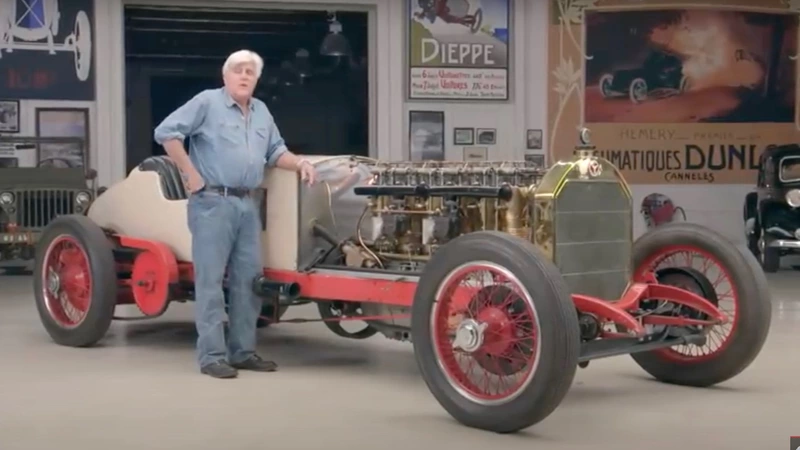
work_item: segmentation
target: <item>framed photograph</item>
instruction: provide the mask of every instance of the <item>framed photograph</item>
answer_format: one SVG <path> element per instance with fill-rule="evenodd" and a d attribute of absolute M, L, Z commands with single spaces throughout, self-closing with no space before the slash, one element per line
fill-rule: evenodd
<path fill-rule="evenodd" d="M 475 132 L 474 128 L 454 128 L 453 139 L 454 145 L 474 145 L 474 136 Z"/>
<path fill-rule="evenodd" d="M 541 129 L 528 129 L 526 135 L 526 148 L 530 150 L 538 149 L 542 149 L 543 133 Z"/>
<path fill-rule="evenodd" d="M 479 162 L 488 160 L 488 147 L 464 147 L 463 152 L 463 158 L 465 162 Z"/>
<path fill-rule="evenodd" d="M 19 100 L 0 100 L 0 133 L 20 133 L 20 104 Z"/>
<path fill-rule="evenodd" d="M 445 152 L 445 123 L 443 111 L 409 111 L 409 135 L 410 157 L 411 161 L 424 161 L 428 160 L 443 161 Z"/>
<path fill-rule="evenodd" d="M 544 168 L 545 164 L 545 158 L 544 154 L 536 153 L 526 153 L 524 156 L 524 160 L 529 163 L 538 167 Z"/>
<path fill-rule="evenodd" d="M 478 128 L 476 131 L 477 136 L 476 143 L 479 145 L 496 145 L 496 129 L 492 128 Z"/>
<path fill-rule="evenodd" d="M 82 143 L 75 142 L 63 143 L 39 143 L 37 159 L 39 165 L 51 165 L 57 167 L 89 167 L 88 155 L 89 141 L 89 113 L 87 108 L 36 108 L 36 137 L 63 138 L 82 138 Z"/>

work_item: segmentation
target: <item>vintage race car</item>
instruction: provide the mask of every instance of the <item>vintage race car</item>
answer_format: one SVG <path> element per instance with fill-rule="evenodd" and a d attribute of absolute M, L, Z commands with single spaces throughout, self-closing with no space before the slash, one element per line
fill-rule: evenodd
<path fill-rule="evenodd" d="M 262 254 L 265 267 L 252 288 L 265 298 L 265 320 L 277 323 L 288 306 L 316 302 L 323 322 L 340 336 L 359 339 L 379 333 L 394 339 L 411 341 L 422 377 L 438 402 L 457 420 L 470 427 L 506 433 L 529 427 L 551 414 L 571 387 L 577 369 L 598 358 L 630 354 L 643 369 L 662 382 L 705 387 L 733 378 L 753 362 L 765 341 L 771 321 L 770 292 L 756 260 L 713 231 L 688 223 L 665 224 L 632 242 L 632 201 L 628 185 L 609 162 L 585 152 L 545 170 L 518 162 L 382 162 L 351 156 L 310 157 L 322 181 L 306 187 L 295 172 L 268 168 L 261 193 L 254 196 L 263 213 Z M 191 241 L 187 221 L 187 195 L 176 166 L 163 155 L 148 159 L 97 198 L 87 214 L 57 218 L 44 232 L 37 253 L 34 293 L 43 326 L 58 345 L 89 347 L 103 338 L 112 322 L 117 304 L 136 304 L 144 316 L 159 317 L 173 301 L 192 300 L 193 280 Z M 364 329 L 350 333 L 339 325 L 346 320 L 363 321 Z"/>

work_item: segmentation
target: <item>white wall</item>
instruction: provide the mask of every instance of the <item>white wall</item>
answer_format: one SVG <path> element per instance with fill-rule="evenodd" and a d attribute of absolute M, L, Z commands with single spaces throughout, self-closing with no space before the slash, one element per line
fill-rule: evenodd
<path fill-rule="evenodd" d="M 706 226 L 720 233 L 736 243 L 743 244 L 745 240 L 743 214 L 743 205 L 745 195 L 752 190 L 755 184 L 753 179 L 753 185 L 675 185 L 631 185 L 634 205 L 634 238 L 639 236 L 646 231 L 645 223 L 639 211 L 643 200 L 648 194 L 659 193 L 671 198 L 675 206 L 681 206 L 685 211 L 687 221 Z"/>

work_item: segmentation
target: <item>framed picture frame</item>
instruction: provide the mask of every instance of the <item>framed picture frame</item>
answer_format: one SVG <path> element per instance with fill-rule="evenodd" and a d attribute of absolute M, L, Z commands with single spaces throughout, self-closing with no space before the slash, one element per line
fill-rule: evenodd
<path fill-rule="evenodd" d="M 477 145 L 495 145 L 497 136 L 496 135 L 496 128 L 478 128 L 476 131 L 476 138 L 475 140 Z"/>
<path fill-rule="evenodd" d="M 37 151 L 37 165 L 50 162 L 56 167 L 89 167 L 88 149 L 90 148 L 90 133 L 89 112 L 88 108 L 36 108 L 36 136 L 52 138 L 81 138 L 82 145 L 76 142 L 62 143 L 39 143 Z"/>
<path fill-rule="evenodd" d="M 0 99 L 0 133 L 16 134 L 20 132 L 20 101 L 16 99 Z"/>
<path fill-rule="evenodd" d="M 545 164 L 545 154 L 529 152 L 524 155 L 525 162 L 534 165 L 538 167 L 544 168 Z"/>
<path fill-rule="evenodd" d="M 443 111 L 427 111 L 418 110 L 414 111 L 409 111 L 409 147 L 410 159 L 413 161 L 443 161 L 445 157 L 445 116 Z"/>
<path fill-rule="evenodd" d="M 528 129 L 526 133 L 526 148 L 529 150 L 538 150 L 542 149 L 543 131 L 540 129 Z"/>
<path fill-rule="evenodd" d="M 457 127 L 453 129 L 453 141 L 454 145 L 474 145 L 475 129 L 473 128 Z"/>
<path fill-rule="evenodd" d="M 463 152 L 463 160 L 466 162 L 475 162 L 488 161 L 488 147 L 477 147 L 471 146 L 469 147 L 464 147 Z"/>

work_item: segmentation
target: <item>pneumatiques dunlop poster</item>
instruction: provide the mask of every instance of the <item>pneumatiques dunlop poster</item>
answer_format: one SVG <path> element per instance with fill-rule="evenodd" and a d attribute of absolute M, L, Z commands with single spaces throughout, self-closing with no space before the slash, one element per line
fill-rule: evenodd
<path fill-rule="evenodd" d="M 548 115 L 550 129 L 548 150 L 555 160 L 571 157 L 576 141 L 576 128 L 589 127 L 598 153 L 617 165 L 630 184 L 754 184 L 759 155 L 767 146 L 800 141 L 800 122 L 797 107 L 798 12 L 790 6 L 799 3 L 774 0 L 680 2 L 676 1 L 646 2 L 630 0 L 552 0 L 548 48 L 549 82 Z"/>
<path fill-rule="evenodd" d="M 449 100 L 507 100 L 509 93 L 509 44 L 510 0 L 408 0 L 408 57 L 409 71 L 408 94 L 410 99 Z"/>

